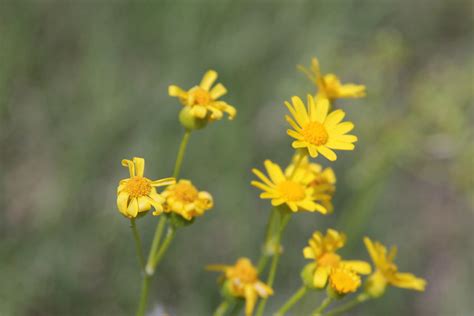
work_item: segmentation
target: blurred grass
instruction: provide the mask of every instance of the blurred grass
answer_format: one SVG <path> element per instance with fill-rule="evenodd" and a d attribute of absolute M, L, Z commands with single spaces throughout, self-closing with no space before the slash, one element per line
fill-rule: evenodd
<path fill-rule="evenodd" d="M 239 256 L 257 257 L 269 207 L 249 185 L 252 167 L 260 167 L 266 157 L 283 164 L 290 160 L 290 141 L 285 133 L 283 101 L 294 95 L 303 96 L 314 89 L 295 68 L 296 63 L 307 65 L 313 55 L 319 56 L 324 72 L 334 72 L 347 81 L 367 84 L 367 99 L 339 102 L 354 123 L 360 140 L 354 152 L 344 154 L 334 165 L 338 178 L 335 215 L 328 217 L 302 213 L 293 220 L 284 239 L 285 251 L 276 285 L 277 294 L 269 303 L 269 311 L 278 306 L 299 286 L 299 271 L 305 262 L 300 253 L 313 230 L 331 226 L 348 231 L 351 240 L 346 254 L 367 259 L 360 237 L 367 234 L 388 244 L 399 244 L 399 267 L 428 278 L 429 286 L 424 294 L 392 289 L 382 299 L 359 308 L 356 315 L 468 315 L 474 308 L 470 295 L 473 290 L 473 242 L 470 230 L 473 222 L 473 106 L 472 2 L 468 1 L 341 1 L 243 2 L 234 1 L 204 2 L 165 1 L 157 2 L 46 2 L 0 1 L 0 142 L 1 146 L 0 185 L 0 315 L 130 315 L 134 310 L 139 288 L 139 274 L 128 223 L 116 212 L 115 191 L 117 181 L 127 175 L 119 160 L 136 155 L 147 158 L 147 172 L 153 179 L 170 175 L 182 132 L 176 120 L 180 105 L 166 94 L 169 83 L 192 87 L 209 67 L 216 69 L 229 92 L 225 99 L 240 110 L 235 122 L 221 121 L 192 135 L 182 174 L 214 195 L 216 208 L 178 235 L 153 284 L 152 307 L 159 305 L 173 315 L 208 315 L 220 300 L 214 275 L 202 269 L 208 263 L 231 263 Z M 144 240 L 150 240 L 156 218 L 139 221 Z M 312 295 L 294 313 L 303 316 L 322 298 Z"/>

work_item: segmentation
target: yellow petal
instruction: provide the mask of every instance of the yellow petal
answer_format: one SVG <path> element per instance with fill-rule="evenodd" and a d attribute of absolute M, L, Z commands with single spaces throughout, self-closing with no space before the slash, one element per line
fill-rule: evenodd
<path fill-rule="evenodd" d="M 135 176 L 135 167 L 132 161 L 127 159 L 123 159 L 121 162 L 122 166 L 130 168 L 129 169 L 130 178 Z"/>
<path fill-rule="evenodd" d="M 305 141 L 293 141 L 292 143 L 292 147 L 296 149 L 300 148 L 304 148 L 308 147 L 308 143 Z M 313 158 L 316 156 L 312 156 Z M 317 153 L 316 154 L 317 156 Z"/>
<path fill-rule="evenodd" d="M 265 160 L 264 163 L 265 167 L 272 182 L 276 184 L 286 180 L 286 178 L 283 173 L 279 165 L 278 165 L 274 163 L 269 160 Z"/>
<path fill-rule="evenodd" d="M 221 84 L 219 83 L 210 90 L 210 95 L 213 100 L 215 100 L 224 95 L 227 93 L 227 89 Z"/>
<path fill-rule="evenodd" d="M 256 302 L 257 298 L 257 294 L 254 288 L 250 284 L 245 286 L 245 299 L 246 303 L 245 310 L 245 315 L 247 316 L 251 316 L 253 312 Z"/>
<path fill-rule="evenodd" d="M 341 150 L 352 150 L 355 148 L 354 144 L 336 140 L 330 139 L 326 144 L 326 146 L 332 149 Z"/>
<path fill-rule="evenodd" d="M 418 278 L 414 275 L 410 273 L 400 273 L 400 272 L 395 274 L 394 278 L 391 278 L 390 281 L 391 284 L 397 287 L 416 290 L 419 291 L 423 291 L 425 290 L 426 282 L 424 279 Z"/>
<path fill-rule="evenodd" d="M 315 254 L 312 248 L 310 247 L 305 247 L 303 250 L 303 254 L 305 258 L 310 259 L 315 259 Z"/>
<path fill-rule="evenodd" d="M 187 94 L 188 93 L 179 87 L 175 85 L 170 85 L 168 88 L 168 90 L 169 96 L 178 97 L 186 97 Z"/>
<path fill-rule="evenodd" d="M 135 171 L 137 176 L 142 177 L 143 177 L 144 173 L 145 164 L 145 160 L 142 158 L 138 157 L 134 157 L 133 160 L 133 162 L 135 166 Z"/>
<path fill-rule="evenodd" d="M 127 209 L 127 214 L 133 218 L 137 216 L 139 210 L 139 206 L 138 201 L 136 198 L 132 198 L 130 201 L 130 202 Z"/>
<path fill-rule="evenodd" d="M 165 178 L 158 180 L 152 181 L 151 184 L 154 187 L 166 186 L 175 184 L 176 183 L 176 179 L 172 177 L 167 177 L 169 178 Z"/>
<path fill-rule="evenodd" d="M 338 109 L 330 113 L 327 117 L 324 123 L 324 126 L 329 130 L 335 126 L 340 122 L 342 121 L 345 115 L 345 112 L 342 110 Z"/>
<path fill-rule="evenodd" d="M 201 81 L 200 86 L 203 89 L 207 91 L 209 91 L 210 88 L 214 82 L 217 78 L 217 72 L 213 70 L 210 70 L 206 72 Z"/>
<path fill-rule="evenodd" d="M 203 106 L 199 105 L 196 105 L 192 107 L 190 113 L 195 117 L 202 119 L 206 117 L 207 113 L 207 108 Z"/>
<path fill-rule="evenodd" d="M 377 266 L 379 261 L 379 255 L 376 249 L 375 248 L 373 243 L 368 237 L 364 237 L 364 243 L 371 258 L 375 265 Z"/>
<path fill-rule="evenodd" d="M 260 170 L 253 168 L 252 171 L 256 176 L 262 180 L 265 184 L 269 186 L 273 186 L 273 184 Z"/>
<path fill-rule="evenodd" d="M 319 267 L 316 267 L 313 278 L 313 285 L 318 288 L 324 288 L 327 282 L 328 277 L 329 273 L 329 268 L 325 267 Z"/>
<path fill-rule="evenodd" d="M 329 160 L 331 161 L 335 161 L 337 158 L 337 156 L 334 151 L 325 146 L 319 146 L 317 149 L 319 152 L 320 153 Z"/>
<path fill-rule="evenodd" d="M 129 193 L 125 192 L 122 192 L 118 194 L 117 199 L 117 206 L 119 210 L 123 215 L 128 216 L 127 210 L 128 208 Z"/>
<path fill-rule="evenodd" d="M 371 265 L 364 261 L 354 260 L 345 260 L 341 262 L 344 266 L 346 266 L 350 269 L 357 273 L 366 275 L 371 273 Z"/>
<path fill-rule="evenodd" d="M 336 135 L 331 138 L 337 141 L 345 142 L 350 143 L 357 142 L 358 138 L 356 136 L 352 135 Z"/>
<path fill-rule="evenodd" d="M 264 191 L 270 192 L 274 190 L 270 187 L 260 182 L 256 181 L 251 181 L 251 185 L 252 185 Z"/>
<path fill-rule="evenodd" d="M 329 108 L 329 101 L 326 99 L 319 99 L 316 104 L 316 107 L 315 120 L 320 123 L 324 123 L 325 119 L 326 119 Z"/>
<path fill-rule="evenodd" d="M 354 129 L 354 124 L 351 122 L 343 122 L 339 124 L 338 124 L 331 129 L 330 132 L 334 134 L 341 135 L 345 134 L 349 132 Z"/>

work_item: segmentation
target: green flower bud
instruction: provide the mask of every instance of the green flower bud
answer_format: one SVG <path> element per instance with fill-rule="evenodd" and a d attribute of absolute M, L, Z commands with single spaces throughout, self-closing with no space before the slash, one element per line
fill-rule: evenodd
<path fill-rule="evenodd" d="M 320 290 L 314 286 L 313 277 L 314 279 L 314 273 L 316 265 L 317 264 L 313 262 L 306 265 L 302 270 L 300 274 L 303 284 L 309 289 L 311 289 Z"/>
<path fill-rule="evenodd" d="M 207 118 L 200 119 L 191 114 L 191 106 L 186 106 L 180 111 L 179 116 L 179 120 L 182 125 L 187 129 L 191 130 L 195 130 L 200 129 L 206 126 L 208 122 Z"/>

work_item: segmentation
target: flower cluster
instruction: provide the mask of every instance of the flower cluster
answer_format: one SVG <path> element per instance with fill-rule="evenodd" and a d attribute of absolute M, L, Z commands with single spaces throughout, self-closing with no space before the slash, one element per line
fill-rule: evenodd
<path fill-rule="evenodd" d="M 264 316 L 267 299 L 274 293 L 273 289 L 280 257 L 283 253 L 282 236 L 291 218 L 302 211 L 327 215 L 335 212 L 333 201 L 336 191 L 336 175 L 331 166 L 324 166 L 311 160 L 323 156 L 322 164 L 336 161 L 341 151 L 353 151 L 359 138 L 351 133 L 354 129 L 354 123 L 345 120 L 346 113 L 335 106 L 336 100 L 342 98 L 359 98 L 365 96 L 366 86 L 354 84 L 343 84 L 335 74 L 321 74 L 318 60 L 313 58 L 310 69 L 299 67 L 317 87 L 317 94 L 307 94 L 306 103 L 298 96 L 292 96 L 290 102 L 283 102 L 289 112 L 285 118 L 291 128 L 286 131 L 291 138 L 292 158 L 288 165 L 283 166 L 268 159 L 263 162 L 264 170 L 251 169 L 256 178 L 250 184 L 260 190 L 260 199 L 270 200 L 271 209 L 261 253 L 257 266 L 253 265 L 250 259 L 241 256 L 233 265 L 209 265 L 208 270 L 223 272 L 221 290 L 223 301 L 213 315 L 224 315 L 230 307 L 237 314 L 241 304 L 245 302 L 245 316 L 251 316 L 256 308 L 258 316 Z M 144 176 L 145 160 L 136 156 L 131 160 L 123 160 L 121 164 L 129 169 L 129 178 L 121 180 L 117 189 L 117 204 L 119 212 L 130 220 L 143 276 L 143 289 L 137 316 L 143 316 L 145 312 L 149 280 L 170 245 L 178 229 L 191 224 L 214 206 L 212 194 L 197 188 L 190 180 L 179 178 L 181 166 L 188 141 L 191 133 L 223 118 L 225 113 L 231 121 L 236 115 L 236 109 L 221 99 L 228 91 L 221 83 L 214 84 L 218 75 L 214 70 L 208 70 L 198 85 L 186 90 L 171 84 L 168 90 L 170 96 L 177 97 L 183 106 L 179 114 L 179 121 L 186 130 L 178 152 L 172 177 L 152 181 Z M 425 289 L 426 281 L 411 274 L 399 272 L 394 262 L 396 247 L 388 251 L 385 246 L 366 237 L 364 242 L 374 265 L 362 260 L 349 260 L 339 254 L 346 243 L 346 235 L 334 229 L 327 229 L 325 234 L 319 231 L 314 232 L 303 252 L 304 258 L 312 260 L 301 270 L 302 286 L 276 314 L 280 316 L 289 310 L 307 291 L 327 289 L 327 297 L 312 314 L 320 315 L 336 300 L 342 299 L 349 294 L 360 292 L 355 300 L 339 307 L 339 311 L 344 311 L 362 302 L 382 296 L 388 285 L 420 291 Z M 146 215 L 153 208 L 152 214 L 160 217 L 151 246 L 147 262 L 145 263 L 140 239 L 135 220 Z M 339 314 L 336 307 L 330 315 Z M 158 187 L 165 187 L 161 192 L 156 191 Z M 164 227 L 168 227 L 163 238 Z"/>

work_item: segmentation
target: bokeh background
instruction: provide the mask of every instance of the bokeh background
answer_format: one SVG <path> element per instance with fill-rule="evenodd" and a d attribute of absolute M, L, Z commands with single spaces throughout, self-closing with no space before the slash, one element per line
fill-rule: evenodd
<path fill-rule="evenodd" d="M 224 99 L 238 108 L 237 120 L 218 122 L 192 135 L 182 174 L 215 196 L 215 208 L 191 226 L 181 230 L 162 264 L 151 291 L 150 315 L 161 315 L 164 309 L 171 315 L 210 315 L 220 300 L 216 284 L 217 275 L 203 270 L 207 263 L 231 263 L 240 255 L 257 259 L 270 204 L 258 199 L 258 190 L 250 186 L 252 167 L 261 167 L 266 157 L 285 165 L 291 158 L 290 138 L 286 136 L 283 100 L 315 92 L 313 85 L 295 68 L 296 64 L 309 65 L 312 56 L 319 56 L 324 72 L 336 72 L 344 81 L 367 84 L 368 98 L 337 103 L 356 125 L 355 133 L 360 137 L 355 151 L 343 153 L 333 165 L 338 177 L 335 214 L 326 217 L 311 213 L 294 216 L 283 239 L 285 250 L 275 287 L 277 292 L 267 308 L 268 316 L 300 285 L 299 272 L 306 262 L 300 253 L 314 230 L 332 227 L 346 231 L 350 242 L 342 254 L 368 260 L 361 238 L 366 235 L 399 247 L 399 269 L 425 277 L 429 283 L 425 294 L 391 288 L 382 299 L 360 306 L 352 315 L 469 315 L 473 310 L 473 159 L 473 5 L 471 1 L 262 1 L 255 3 L 236 1 L 165 1 L 161 2 L 83 1 L 69 2 L 4 0 L 0 2 L 0 180 L 0 315 L 133 315 L 141 283 L 128 221 L 116 211 L 115 192 L 118 180 L 128 175 L 119 162 L 135 155 L 147 158 L 147 174 L 152 178 L 169 177 L 183 131 L 176 119 L 181 105 L 167 94 L 167 86 L 173 83 L 187 88 L 197 83 L 208 68 L 216 69 L 230 93 Z M 323 297 L 315 293 L 308 296 L 291 314 L 305 316 Z M 150 216 L 138 221 L 144 240 L 149 244 L 157 219 Z"/>

